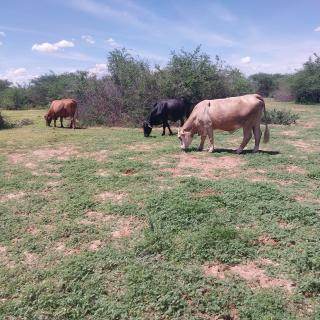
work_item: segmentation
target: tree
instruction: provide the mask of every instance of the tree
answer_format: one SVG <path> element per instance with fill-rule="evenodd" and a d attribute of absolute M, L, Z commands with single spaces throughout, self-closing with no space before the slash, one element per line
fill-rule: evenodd
<path fill-rule="evenodd" d="M 310 57 L 307 62 L 303 64 L 303 69 L 294 75 L 292 81 L 291 89 L 295 97 L 296 102 L 303 103 L 320 103 L 320 56 L 314 53 L 314 58 Z"/>
<path fill-rule="evenodd" d="M 265 97 L 267 97 L 271 96 L 272 92 L 278 88 L 278 80 L 283 76 L 280 74 L 274 74 L 260 73 L 256 73 L 258 74 L 254 74 L 249 77 L 249 80 L 251 80 L 256 93 L 260 94 Z"/>

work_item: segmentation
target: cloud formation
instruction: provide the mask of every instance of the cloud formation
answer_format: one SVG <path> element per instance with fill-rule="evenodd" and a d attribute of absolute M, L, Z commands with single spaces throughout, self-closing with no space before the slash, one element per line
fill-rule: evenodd
<path fill-rule="evenodd" d="M 95 41 L 91 35 L 82 35 L 81 38 L 86 42 L 89 44 L 94 44 L 95 42 Z"/>
<path fill-rule="evenodd" d="M 88 70 L 89 74 L 94 75 L 98 76 L 96 77 L 101 77 L 105 75 L 106 75 L 107 71 L 107 66 L 108 65 L 100 63 L 102 64 L 95 64 L 95 66 L 89 69 Z"/>
<path fill-rule="evenodd" d="M 313 30 L 316 32 L 320 32 L 320 26 L 319 26 Z"/>
<path fill-rule="evenodd" d="M 40 44 L 34 44 L 32 47 L 32 51 L 36 51 L 44 53 L 50 53 L 59 51 L 63 49 L 63 48 L 67 48 L 74 47 L 74 43 L 70 41 L 65 40 L 61 40 L 61 41 L 54 43 L 45 42 Z"/>
<path fill-rule="evenodd" d="M 120 47 L 120 44 L 116 42 L 113 38 L 109 38 L 108 37 L 107 42 L 112 48 L 116 48 Z"/>
<path fill-rule="evenodd" d="M 243 57 L 241 60 L 241 63 L 246 64 L 250 63 L 251 61 L 251 57 L 249 56 L 245 56 L 247 57 Z"/>
<path fill-rule="evenodd" d="M 15 69 L 10 69 L 5 72 L 6 73 L 0 74 L 0 79 L 5 79 L 13 83 L 24 83 L 29 81 L 32 79 L 37 77 L 37 75 L 32 74 L 28 72 L 26 68 L 22 67 Z"/>

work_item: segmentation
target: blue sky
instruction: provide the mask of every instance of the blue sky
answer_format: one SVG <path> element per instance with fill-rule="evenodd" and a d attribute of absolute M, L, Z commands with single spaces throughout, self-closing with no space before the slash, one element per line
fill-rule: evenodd
<path fill-rule="evenodd" d="M 112 49 L 125 47 L 134 55 L 148 60 L 152 64 L 165 65 L 172 50 L 193 50 L 201 43 L 203 51 L 214 57 L 218 55 L 229 64 L 238 68 L 247 75 L 261 71 L 288 73 L 301 68 L 303 62 L 314 52 L 320 53 L 320 0 L 267 0 L 224 0 L 200 0 L 196 1 L 186 0 L 139 0 L 32 0 L 26 1 L 12 0 L 1 3 L 0 20 L 0 78 L 6 78 L 14 82 L 22 83 L 51 70 L 57 73 L 68 71 L 85 70 L 101 75 L 107 71 L 106 61 L 107 53 Z"/>

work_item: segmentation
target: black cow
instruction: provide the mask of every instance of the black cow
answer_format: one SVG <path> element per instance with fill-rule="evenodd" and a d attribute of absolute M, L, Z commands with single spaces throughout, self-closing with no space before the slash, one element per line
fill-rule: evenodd
<path fill-rule="evenodd" d="M 175 121 L 180 120 L 181 126 L 184 124 L 184 117 L 188 118 L 192 110 L 191 103 L 187 99 L 183 98 L 173 99 L 161 100 L 155 103 L 151 112 L 143 123 L 144 135 L 146 138 L 150 135 L 153 126 L 163 124 L 163 131 L 162 135 L 165 135 L 165 128 L 168 128 L 171 136 L 173 134 L 167 120 Z"/>

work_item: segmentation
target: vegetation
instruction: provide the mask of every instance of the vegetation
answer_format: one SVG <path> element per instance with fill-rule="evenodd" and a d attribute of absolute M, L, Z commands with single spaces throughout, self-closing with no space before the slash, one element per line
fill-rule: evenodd
<path fill-rule="evenodd" d="M 299 115 L 291 112 L 273 109 L 274 110 L 266 110 L 266 117 L 265 119 L 264 115 L 262 120 L 263 122 L 267 121 L 268 124 L 278 124 L 285 125 L 296 124 L 296 120 L 300 119 L 299 118 Z"/>
<path fill-rule="evenodd" d="M 310 57 L 308 61 L 304 65 L 303 69 L 295 74 L 292 85 L 292 91 L 294 94 L 296 102 L 303 103 L 320 103 L 320 57 L 316 54 L 314 54 L 314 58 Z"/>
<path fill-rule="evenodd" d="M 179 97 L 185 97 L 194 105 L 203 99 L 220 98 L 256 92 L 266 97 L 273 97 L 279 101 L 290 101 L 295 100 L 300 103 L 320 103 L 320 58 L 316 55 L 305 63 L 302 70 L 292 75 L 257 73 L 247 78 L 239 70 L 228 65 L 217 56 L 213 62 L 209 55 L 202 52 L 199 46 L 192 52 L 180 51 L 171 53 L 168 63 L 164 66 L 152 66 L 145 60 L 134 57 L 125 49 L 116 49 L 108 53 L 107 60 L 109 74 L 102 78 L 98 78 L 88 72 L 80 71 L 58 75 L 52 72 L 34 79 L 27 86 L 14 86 L 6 80 L 0 80 L 0 108 L 11 110 L 33 108 L 38 107 L 47 108 L 52 100 L 68 97 L 76 99 L 79 103 L 79 117 L 83 125 L 115 125 L 140 126 L 142 120 L 156 101 L 160 99 Z M 282 117 L 277 110 L 271 117 Z"/>
<path fill-rule="evenodd" d="M 241 143 L 241 132 L 231 134 L 215 133 L 217 153 L 195 152 L 199 137 L 188 153 L 181 153 L 176 136 L 161 136 L 160 128 L 154 130 L 152 139 L 144 138 L 141 130 L 132 128 L 94 128 L 79 130 L 46 128 L 43 122 L 43 110 L 14 111 L 4 110 L 3 114 L 12 123 L 28 118 L 33 121 L 32 125 L 1 131 L 0 136 L 0 300 L 0 319 L 203 319 L 216 318 L 313 320 L 320 317 L 319 278 L 320 267 L 319 252 L 319 182 L 320 120 L 317 105 L 301 106 L 290 103 L 281 103 L 266 99 L 267 109 L 296 111 L 301 118 L 295 127 L 271 126 L 271 144 L 261 146 L 264 152 L 253 154 L 249 151 L 239 156 L 231 152 Z M 251 279 L 240 273 L 252 268 Z M 215 266 L 220 267 L 218 275 L 213 271 Z"/>

